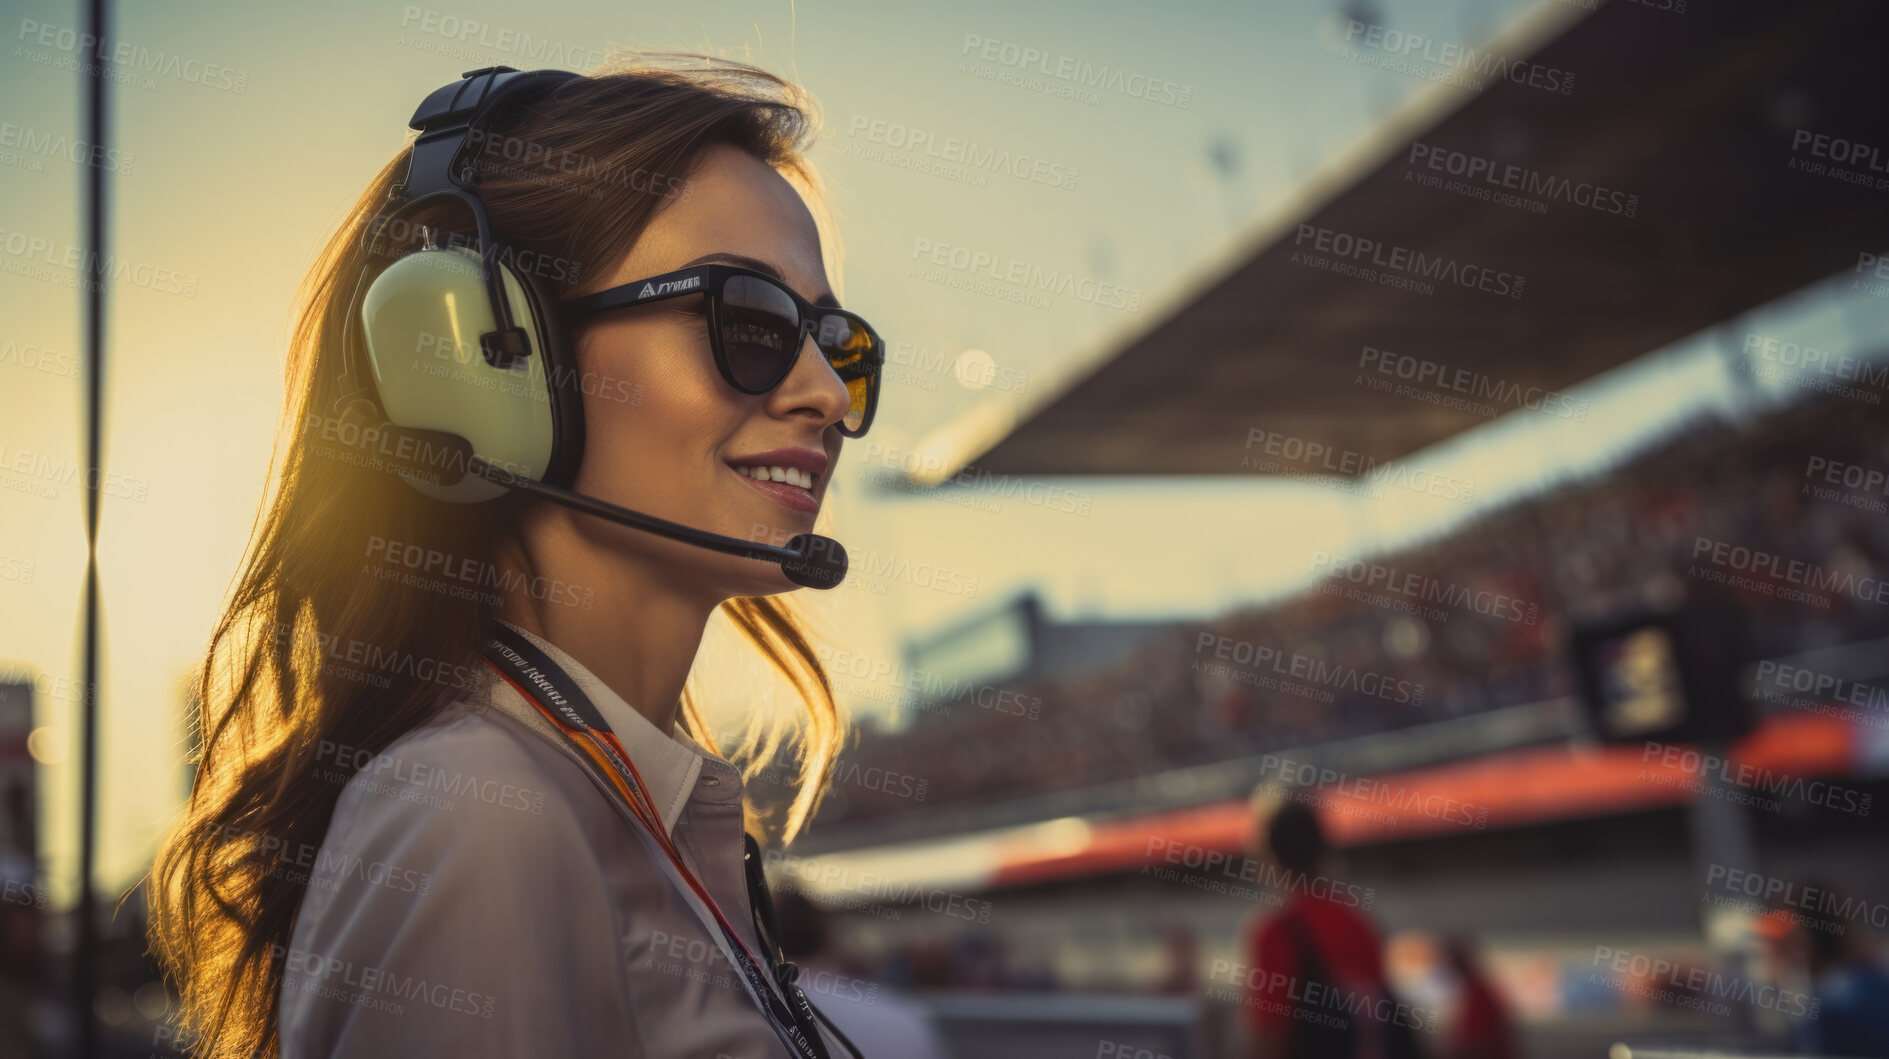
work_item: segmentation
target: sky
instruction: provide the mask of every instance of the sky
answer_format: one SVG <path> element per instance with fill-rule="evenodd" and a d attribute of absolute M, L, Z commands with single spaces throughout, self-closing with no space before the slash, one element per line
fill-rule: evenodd
<path fill-rule="evenodd" d="M 367 179 L 401 148 L 412 107 L 426 93 L 478 65 L 586 69 L 618 47 L 697 50 L 759 64 L 803 83 L 822 107 L 826 129 L 815 152 L 846 254 L 834 284 L 890 341 L 897 362 L 869 438 L 849 443 L 829 496 L 833 533 L 853 549 L 964 573 L 976 593 L 901 580 L 862 583 L 812 601 L 853 652 L 894 661 L 904 640 L 1034 588 L 1055 617 L 1201 618 L 1302 585 L 1313 549 L 1355 553 L 1446 528 L 1515 489 L 1585 468 L 1696 407 L 1736 407 L 1720 355 L 1695 340 L 1595 383 L 1599 421 L 1574 434 L 1543 416 L 1508 417 L 1435 453 L 1497 486 L 1474 507 L 1413 493 L 1368 500 L 1314 485 L 1251 480 L 1059 482 L 1090 500 L 1087 516 L 1008 499 L 887 494 L 864 480 L 968 421 L 1014 416 L 1131 333 L 1294 201 L 1312 176 L 1432 84 L 1346 58 L 1339 2 L 840 3 L 744 2 L 643 7 L 613 3 L 177 3 L 123 6 L 108 166 L 111 250 L 139 280 L 110 286 L 106 362 L 107 492 L 99 548 L 103 596 L 101 886 L 113 895 L 141 875 L 157 835 L 184 795 L 182 695 L 251 531 L 280 414 L 290 303 L 318 248 Z M 72 893 L 76 821 L 75 721 L 84 558 L 80 295 L 66 257 L 83 239 L 77 211 L 84 169 L 63 154 L 20 145 L 82 138 L 70 35 L 81 23 L 74 3 L 15 0 L 0 27 L 10 37 L 0 71 L 0 467 L 27 467 L 0 496 L 0 609 L 0 673 L 26 674 L 40 689 L 32 748 L 41 759 L 43 862 L 56 904 Z M 1061 298 L 1045 308 L 956 289 L 920 267 L 939 247 L 1068 271 L 1138 293 L 1140 312 Z M 1538 6 L 1527 2 L 1379 2 L 1380 20 L 1401 30 L 1474 45 Z M 1161 90 L 1072 98 L 995 77 L 1025 48 L 1046 58 L 1118 66 Z M 1044 160 L 1037 179 L 993 172 L 967 183 L 914 169 L 924 140 L 965 139 Z M 1160 554 L 1159 569 L 1123 554 Z"/>

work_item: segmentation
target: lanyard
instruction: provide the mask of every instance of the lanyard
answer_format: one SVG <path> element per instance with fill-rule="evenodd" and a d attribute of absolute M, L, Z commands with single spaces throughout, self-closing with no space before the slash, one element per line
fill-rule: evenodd
<path fill-rule="evenodd" d="M 731 965 L 739 969 L 748 992 L 781 1040 L 799 1059 L 831 1059 L 818 1031 L 815 1013 L 802 990 L 791 981 L 780 983 L 793 1002 L 789 1005 L 769 989 L 756 960 L 726 920 L 719 907 L 683 861 L 669 837 L 634 764 L 599 711 L 562 668 L 522 634 L 498 622 L 482 651 L 487 663 L 527 698 L 574 746 L 600 768 L 641 825 L 636 831 L 661 856 L 656 859 L 666 875 L 718 944 Z"/>

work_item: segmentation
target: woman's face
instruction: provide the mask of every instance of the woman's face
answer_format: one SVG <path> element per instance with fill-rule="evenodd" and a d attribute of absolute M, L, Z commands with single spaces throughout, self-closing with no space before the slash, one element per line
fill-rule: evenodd
<path fill-rule="evenodd" d="M 690 295 L 594 316 L 577 338 L 577 358 L 582 377 L 610 383 L 584 388 L 585 450 L 575 483 L 576 491 L 689 526 L 746 540 L 782 545 L 793 535 L 811 532 L 840 454 L 839 425 L 850 403 L 847 390 L 809 335 L 788 377 L 768 394 L 744 395 L 725 382 L 713 362 L 703 296 Z M 743 150 L 721 145 L 708 150 L 691 178 L 689 196 L 668 201 L 614 272 L 595 276 L 580 294 L 634 282 L 697 263 L 720 261 L 776 274 L 809 302 L 837 304 L 826 281 L 817 229 L 800 195 L 778 172 Z M 573 526 L 583 541 L 608 555 L 645 557 L 651 570 L 689 592 L 707 591 L 720 598 L 771 594 L 795 588 L 777 564 L 718 553 L 572 512 Z M 764 467 L 794 468 L 812 476 L 811 490 L 784 482 L 759 483 L 753 476 Z"/>

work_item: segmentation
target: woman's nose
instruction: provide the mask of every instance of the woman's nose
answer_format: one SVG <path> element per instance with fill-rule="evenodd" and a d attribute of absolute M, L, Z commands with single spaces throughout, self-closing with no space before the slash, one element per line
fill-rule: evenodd
<path fill-rule="evenodd" d="M 841 421 L 851 406 L 851 394 L 827 360 L 816 339 L 815 324 L 802 327 L 800 352 L 789 375 L 771 396 L 777 407 L 771 410 L 776 414 L 790 415 L 803 409 L 818 413 L 823 425 Z"/>

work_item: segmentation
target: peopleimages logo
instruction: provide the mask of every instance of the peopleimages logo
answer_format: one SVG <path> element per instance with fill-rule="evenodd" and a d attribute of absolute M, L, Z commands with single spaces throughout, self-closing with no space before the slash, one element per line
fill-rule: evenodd
<path fill-rule="evenodd" d="M 379 644 L 312 629 L 299 641 L 294 623 L 282 622 L 274 626 L 274 646 L 285 655 L 294 648 L 312 646 L 320 658 L 324 672 L 384 688 L 391 687 L 394 675 L 423 683 L 438 683 L 457 689 L 473 688 L 483 677 L 483 671 L 462 665 L 419 656 Z"/>
<path fill-rule="evenodd" d="M 0 254 L 7 259 L 0 266 L 5 271 L 80 289 L 99 289 L 98 279 L 102 279 L 195 299 L 198 293 L 198 276 L 110 254 L 101 255 L 73 244 L 63 244 L 52 238 L 14 230 L 0 229 Z"/>
<path fill-rule="evenodd" d="M 1766 660 L 1759 663 L 1756 670 L 1757 697 L 1767 702 L 1799 708 L 1835 703 L 1858 706 L 1873 711 L 1889 711 L 1889 689 L 1810 669 Z"/>
<path fill-rule="evenodd" d="M 36 671 L 17 663 L 10 665 L 0 665 L 0 685 L 11 684 L 23 684 L 31 686 L 36 696 L 42 699 L 55 699 L 61 701 L 78 703 L 86 698 L 85 691 L 87 686 L 83 680 L 62 676 L 56 677 L 42 671 Z M 96 689 L 90 698 L 97 699 Z"/>
<path fill-rule="evenodd" d="M 1656 760 L 1665 775 L 1642 768 L 1640 778 L 1743 804 L 1770 803 L 1761 807 L 1777 810 L 1777 797 L 1787 797 L 1860 816 L 1869 816 L 1874 795 L 1829 782 L 1781 772 L 1690 748 L 1648 741 L 1643 751 L 1642 764 Z M 1725 793 L 1723 788 L 1736 787 L 1774 797 L 1768 800 L 1736 791 Z M 1676 782 L 1671 771 L 1687 774 L 1684 782 Z"/>
<path fill-rule="evenodd" d="M 1706 537 L 1696 537 L 1692 553 L 1695 569 L 1699 562 L 1761 579 L 1771 579 L 1817 591 L 1832 592 L 1862 601 L 1882 605 L 1889 604 L 1889 580 L 1850 569 L 1830 569 L 1817 564 Z M 1775 588 L 1761 580 L 1754 585 L 1741 585 L 1736 587 Z M 1781 591 L 1765 591 L 1767 595 L 1782 595 Z"/>
<path fill-rule="evenodd" d="M 1256 427 L 1248 427 L 1240 468 L 1308 482 L 1342 491 L 1379 497 L 1387 484 L 1447 499 L 1468 502 L 1475 492 L 1476 483 L 1450 474 L 1421 468 L 1404 461 L 1382 465 L 1373 457 L 1355 451 L 1336 448 L 1324 443 Z M 1341 476 L 1337 482 L 1324 479 L 1323 475 Z"/>
<path fill-rule="evenodd" d="M 891 905 L 918 905 L 929 911 L 981 924 L 989 924 L 993 905 L 990 901 L 905 881 L 896 881 L 876 872 L 857 870 L 849 865 L 792 857 L 778 851 L 764 850 L 763 855 L 764 868 L 773 870 L 771 875 L 792 889 L 803 891 L 811 889 L 829 899 L 841 893 L 863 896 L 870 900 Z"/>
<path fill-rule="evenodd" d="M 228 843 L 247 843 L 250 853 L 270 864 L 269 874 L 296 883 L 334 892 L 339 891 L 342 878 L 350 878 L 364 885 L 378 886 L 423 897 L 429 892 L 434 877 L 430 874 L 384 861 L 368 861 L 359 855 L 330 849 L 313 843 L 288 840 L 278 836 L 226 824 L 216 833 Z"/>
<path fill-rule="evenodd" d="M 1801 152 L 1836 164 L 1854 166 L 1866 171 L 1889 174 L 1889 155 L 1879 146 L 1800 128 L 1794 131 L 1791 147 L 1793 153 Z"/>
<path fill-rule="evenodd" d="M 318 744 L 314 773 L 327 782 L 352 782 L 357 774 L 370 773 L 364 785 L 370 793 L 388 793 L 408 801 L 421 801 L 410 792 L 436 791 L 455 799 L 468 798 L 490 806 L 506 808 L 533 815 L 542 815 L 546 794 L 502 780 L 459 771 L 431 762 L 410 759 L 391 753 L 321 739 Z M 439 807 L 452 809 L 454 802 L 442 802 Z M 391 788 L 392 783 L 402 784 L 403 788 Z M 387 783 L 375 784 L 384 777 Z M 325 767 L 331 761 L 334 768 Z"/>
<path fill-rule="evenodd" d="M 922 560 L 915 562 L 910 558 L 881 552 L 876 549 L 859 549 L 849 552 L 849 570 L 852 575 L 845 584 L 850 588 L 883 595 L 891 583 L 899 582 L 952 595 L 973 598 L 977 596 L 980 586 L 980 577 Z"/>
<path fill-rule="evenodd" d="M 878 464 L 886 473 L 876 475 L 870 480 L 883 487 L 936 494 L 936 498 L 950 502 L 954 493 L 994 500 L 1017 500 L 1052 511 L 1086 517 L 1092 513 L 1094 495 L 1042 481 L 1017 477 L 967 464 L 949 474 L 928 482 L 911 482 L 908 478 L 938 476 L 950 465 L 936 452 L 888 446 L 876 441 L 866 443 L 864 459 Z M 948 486 L 962 489 L 944 489 Z"/>
<path fill-rule="evenodd" d="M 1375 900 L 1374 888 L 1285 868 L 1270 861 L 1261 861 L 1193 843 L 1173 841 L 1159 836 L 1150 836 L 1145 847 L 1142 875 L 1156 875 L 1157 863 L 1222 875 L 1237 881 L 1256 883 L 1269 890 L 1302 893 L 1348 907 L 1371 911 Z"/>
<path fill-rule="evenodd" d="M 1486 589 L 1474 590 L 1452 582 L 1445 582 L 1422 572 L 1402 569 L 1381 563 L 1360 561 L 1315 551 L 1312 572 L 1323 578 L 1338 579 L 1418 600 L 1437 603 L 1490 617 L 1531 625 L 1537 624 L 1540 612 L 1540 604 Z"/>
<path fill-rule="evenodd" d="M 1747 333 L 1743 345 L 1743 351 L 1747 358 L 1756 358 L 1780 367 L 1857 382 L 1876 388 L 1889 387 L 1889 365 L 1838 351 L 1820 349 L 1766 335 Z M 1880 255 L 1864 254 L 1869 264 L 1859 264 L 1856 270 L 1859 274 L 1867 268 L 1883 270 L 1884 277 L 1889 279 L 1889 258 Z"/>
<path fill-rule="evenodd" d="M 1799 494 L 1879 513 L 1889 513 L 1889 503 L 1882 498 L 1889 497 L 1889 476 L 1875 468 L 1835 460 L 1821 456 L 1811 456 L 1808 462 Z"/>
<path fill-rule="evenodd" d="M 1406 786 L 1393 780 L 1353 775 L 1317 763 L 1267 754 L 1262 757 L 1259 776 L 1292 785 L 1286 792 L 1287 797 L 1346 815 L 1357 815 L 1360 805 L 1381 806 L 1399 813 L 1411 813 L 1480 830 L 1486 828 L 1490 813 L 1488 805 L 1465 802 Z M 1372 814 L 1382 822 L 1394 825 L 1399 821 L 1396 816 Z M 1336 797 L 1320 799 L 1317 792 L 1326 792 Z"/>
<path fill-rule="evenodd" d="M 16 40 L 85 58 L 85 64 L 71 62 L 53 63 L 18 46 L 13 57 L 44 64 L 70 68 L 79 64 L 86 73 L 96 72 L 107 79 L 152 90 L 157 82 L 143 74 L 171 77 L 204 87 L 244 93 L 250 73 L 149 47 L 126 39 L 102 37 L 70 27 L 22 19 Z M 95 72 L 90 64 L 95 61 L 99 67 Z"/>
<path fill-rule="evenodd" d="M 1589 414 L 1590 401 L 1532 385 L 1525 386 L 1466 368 L 1455 367 L 1433 360 L 1365 345 L 1361 349 L 1355 381 L 1368 388 L 1467 411 L 1492 419 L 1500 410 L 1499 405 L 1539 412 L 1584 422 Z M 1412 384 L 1408 386 L 1397 385 L 1392 379 Z M 1450 391 L 1447 395 L 1433 391 Z"/>
<path fill-rule="evenodd" d="M 44 910 L 48 904 L 46 890 L 23 880 L 7 879 L 0 883 L 0 902 L 19 905 Z"/>
<path fill-rule="evenodd" d="M 838 651 L 829 646 L 816 646 L 816 655 L 829 676 L 910 693 L 918 698 L 941 704 L 969 703 L 996 713 L 1034 720 L 1042 714 L 1043 698 L 1016 690 L 960 679 L 951 679 L 937 672 L 914 668 L 861 653 Z"/>
<path fill-rule="evenodd" d="M 1762 908 L 1791 908 L 1810 913 L 1841 930 L 1841 921 L 1865 922 L 1879 929 L 1889 927 L 1889 904 L 1840 894 L 1827 888 L 1804 885 L 1788 880 L 1714 863 L 1708 867 L 1706 884 L 1732 894 L 1758 899 Z"/>
<path fill-rule="evenodd" d="M 1045 267 L 1031 262 L 917 236 L 911 256 L 915 263 L 905 276 L 1018 301 L 1046 309 L 1050 307 L 1047 296 L 1052 294 L 1107 308 L 1138 312 L 1142 301 L 1142 290 L 1079 276 L 1069 271 Z M 920 267 L 926 263 L 947 270 L 942 272 Z"/>
<path fill-rule="evenodd" d="M 87 165 L 118 173 L 130 173 L 133 163 L 133 155 L 82 140 L 69 139 L 63 134 L 44 132 L 29 126 L 25 127 L 9 122 L 0 122 L 0 147 L 24 152 L 28 155 L 60 158 L 78 165 Z"/>
<path fill-rule="evenodd" d="M 1506 205 L 1517 205 L 1536 213 L 1546 212 L 1546 199 L 1631 218 L 1636 215 L 1640 196 L 1583 181 L 1576 181 L 1517 165 L 1415 141 L 1408 154 L 1406 179 L 1414 179 L 1419 166 L 1432 172 L 1460 178 L 1485 194 L 1471 195 Z"/>
<path fill-rule="evenodd" d="M 918 154 L 982 173 L 1006 173 L 1017 178 L 1064 189 L 1074 189 L 1080 170 L 1023 153 L 1013 153 L 1006 148 L 985 145 L 955 136 L 940 136 L 923 129 L 909 127 L 902 123 L 853 114 L 848 137 L 860 137 L 893 150 Z"/>
<path fill-rule="evenodd" d="M 1617 977 L 1619 989 L 1679 1006 L 1690 1007 L 1722 1015 L 1730 1014 L 1731 1006 L 1717 1001 L 1729 1000 L 1799 1018 L 1818 1019 L 1822 1000 L 1798 992 L 1695 966 L 1605 946 L 1596 946 L 1591 966 L 1604 966 Z"/>
<path fill-rule="evenodd" d="M 988 38 L 967 32 L 960 52 L 1015 71 L 1028 71 L 1061 81 L 1071 88 L 1115 92 L 1157 103 L 1185 109 L 1191 104 L 1192 86 L 1137 72 L 1131 73 L 1121 67 L 1094 63 L 1076 56 L 1060 55 L 1041 48 Z M 1095 91 L 1085 91 L 1075 98 L 1093 104 L 1100 99 Z M 976 73 L 961 62 L 958 71 Z"/>
<path fill-rule="evenodd" d="M 1493 77 L 1563 95 L 1571 94 L 1575 78 L 1573 73 L 1531 61 L 1394 29 L 1383 25 L 1348 17 L 1345 38 L 1346 44 L 1359 44 L 1405 60 L 1414 59 L 1439 67 L 1461 71 L 1470 76 L 1469 87 L 1482 88 L 1482 82 Z"/>
<path fill-rule="evenodd" d="M 522 181 L 538 183 L 554 181 L 563 188 L 575 190 L 591 198 L 598 198 L 617 188 L 669 198 L 688 199 L 693 191 L 690 184 L 680 177 L 557 148 L 518 136 L 476 129 L 468 131 L 468 143 L 496 172 Z"/>
<path fill-rule="evenodd" d="M 1428 280 L 1519 300 L 1527 282 L 1523 276 L 1399 246 L 1329 228 L 1302 223 L 1297 226 L 1291 263 L 1306 265 L 1389 286 L 1400 287 L 1427 294 L 1433 292 Z"/>
<path fill-rule="evenodd" d="M 1375 991 L 1353 991 L 1328 981 L 1315 981 L 1230 960 L 1215 959 L 1210 966 L 1208 998 L 1264 1009 L 1286 1017 L 1342 1029 L 1350 1025 L 1357 1017 L 1433 1033 L 1441 1023 L 1440 1016 L 1428 1008 L 1406 1004 Z"/>
<path fill-rule="evenodd" d="M 56 460 L 44 454 L 18 448 L 10 449 L 0 442 L 0 488 L 47 498 L 57 497 L 63 488 L 77 481 L 87 488 L 97 487 L 104 495 L 142 503 L 148 499 L 148 480 L 98 468 L 82 468 L 75 462 L 62 457 Z"/>
<path fill-rule="evenodd" d="M 599 65 L 607 61 L 608 55 L 602 50 L 534 37 L 530 34 L 509 28 L 497 27 L 434 9 L 408 5 L 403 8 L 400 26 L 405 32 L 396 38 L 397 43 L 464 59 L 474 59 L 493 52 L 521 57 L 531 61 L 527 67 L 552 67 L 582 69 Z M 425 36 L 414 36 L 416 30 Z"/>
<path fill-rule="evenodd" d="M 1343 664 L 1203 631 L 1198 634 L 1194 670 L 1245 682 L 1260 683 L 1243 677 L 1265 677 L 1256 669 L 1243 672 L 1211 661 L 1204 667 L 1199 656 L 1205 654 L 1243 666 L 1251 665 L 1268 668 L 1274 673 L 1326 689 L 1354 692 L 1403 704 L 1422 705 L 1425 689 L 1424 685 L 1372 673 Z"/>
<path fill-rule="evenodd" d="M 328 955 L 272 943 L 267 947 L 272 963 L 283 963 L 283 989 L 308 993 L 397 1014 L 404 1013 L 406 1002 L 416 1002 L 458 1013 L 490 1019 L 494 1016 L 495 997 L 415 975 L 403 975 L 382 967 L 363 965 Z"/>
<path fill-rule="evenodd" d="M 929 785 L 929 779 L 899 772 L 875 765 L 862 766 L 859 762 L 841 759 L 829 766 L 828 788 L 846 785 L 920 802 L 925 800 Z M 793 785 L 806 763 L 796 755 L 779 758 L 753 775 L 755 780 L 784 785 Z"/>
<path fill-rule="evenodd" d="M 501 599 L 507 594 L 523 594 L 539 600 L 591 610 L 596 590 L 540 575 L 533 576 L 477 558 L 462 557 L 424 546 L 371 535 L 367 539 L 365 553 L 368 562 L 363 572 L 379 578 L 429 590 L 449 589 L 459 598 L 472 598 Z"/>
<path fill-rule="evenodd" d="M 21 368 L 63 377 L 81 377 L 83 370 L 83 360 L 80 356 L 63 351 L 55 351 L 32 344 L 20 344 L 9 338 L 0 348 L 0 366 L 17 365 Z"/>

